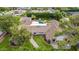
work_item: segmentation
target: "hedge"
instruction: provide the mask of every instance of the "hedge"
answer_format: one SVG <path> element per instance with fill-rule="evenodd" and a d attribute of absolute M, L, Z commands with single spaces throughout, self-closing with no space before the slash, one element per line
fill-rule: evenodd
<path fill-rule="evenodd" d="M 54 14 L 52 13 L 26 13 L 27 16 L 30 17 L 33 15 L 34 15 L 38 18 L 54 18 Z"/>

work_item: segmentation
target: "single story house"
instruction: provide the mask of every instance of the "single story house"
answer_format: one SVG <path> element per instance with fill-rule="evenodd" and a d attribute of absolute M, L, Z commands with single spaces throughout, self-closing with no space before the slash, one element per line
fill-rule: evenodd
<path fill-rule="evenodd" d="M 13 16 L 19 16 L 23 14 L 24 12 L 25 14 L 25 10 L 20 10 L 16 9 L 18 10 L 13 10 L 11 11 Z"/>
<path fill-rule="evenodd" d="M 25 28 L 34 35 L 39 35 L 37 34 L 42 35 L 44 35 L 46 40 L 47 41 L 51 40 L 53 38 L 54 32 L 58 30 L 59 28 L 59 22 L 55 20 L 52 20 L 48 23 L 40 23 L 39 21 L 35 20 L 33 20 L 29 17 L 22 17 L 20 20 L 20 21 L 22 24 L 24 28 Z"/>
<path fill-rule="evenodd" d="M 74 16 L 79 15 L 79 12 L 77 11 L 69 11 L 68 13 Z"/>

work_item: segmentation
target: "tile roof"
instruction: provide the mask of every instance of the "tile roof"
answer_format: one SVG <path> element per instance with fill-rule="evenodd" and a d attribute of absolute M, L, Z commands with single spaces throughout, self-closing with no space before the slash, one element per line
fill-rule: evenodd
<path fill-rule="evenodd" d="M 25 26 L 23 27 L 27 28 L 28 31 L 32 33 L 36 32 L 37 33 L 42 32 L 46 34 L 46 38 L 49 39 L 53 38 L 52 37 L 53 32 L 56 31 L 59 26 L 59 22 L 55 20 L 52 20 L 51 22 L 46 25 L 48 26 L 30 26 L 31 22 L 28 26 L 25 24 L 29 22 L 25 21 L 24 20 Z M 25 17 L 22 19 L 26 20 L 29 18 Z"/>

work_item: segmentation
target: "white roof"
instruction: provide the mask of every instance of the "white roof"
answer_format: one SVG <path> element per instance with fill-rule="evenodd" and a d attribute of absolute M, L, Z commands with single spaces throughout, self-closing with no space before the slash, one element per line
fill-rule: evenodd
<path fill-rule="evenodd" d="M 67 37 L 63 35 L 59 36 L 57 36 L 56 39 L 58 41 L 62 41 Z"/>
<path fill-rule="evenodd" d="M 29 25 L 32 26 L 47 26 L 47 23 L 40 23 L 36 21 L 34 21 Z"/>

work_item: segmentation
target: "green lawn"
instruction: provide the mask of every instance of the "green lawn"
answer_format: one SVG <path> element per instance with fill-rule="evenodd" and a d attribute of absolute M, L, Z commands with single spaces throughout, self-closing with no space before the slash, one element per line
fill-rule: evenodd
<path fill-rule="evenodd" d="M 34 40 L 36 41 L 39 46 L 40 47 L 36 49 L 38 50 L 45 51 L 49 51 L 53 50 L 52 46 L 47 43 L 42 36 L 34 36 Z"/>
<path fill-rule="evenodd" d="M 22 46 L 18 47 L 11 47 L 9 43 L 10 36 L 9 38 L 9 36 L 5 36 L 5 37 L 2 43 L 0 43 L 0 51 L 22 51 L 27 50 L 25 51 L 30 50 L 35 50 L 35 49 L 29 41 L 25 41 Z"/>
<path fill-rule="evenodd" d="M 5 36 L 3 41 L 4 42 L 0 43 L 0 50 L 8 50 L 9 45 L 9 41 L 10 37 L 6 36 Z"/>
<path fill-rule="evenodd" d="M 9 38 L 8 34 L 7 36 L 5 36 L 3 41 L 4 42 L 0 43 L 0 51 L 48 51 L 53 50 L 52 46 L 50 45 L 46 42 L 45 41 L 43 37 L 41 36 L 35 36 L 34 38 L 37 43 L 39 46 L 39 48 L 34 48 L 32 44 L 31 44 L 29 40 L 27 40 L 23 43 L 24 44 L 18 47 L 11 47 L 9 43 L 10 36 Z"/>

